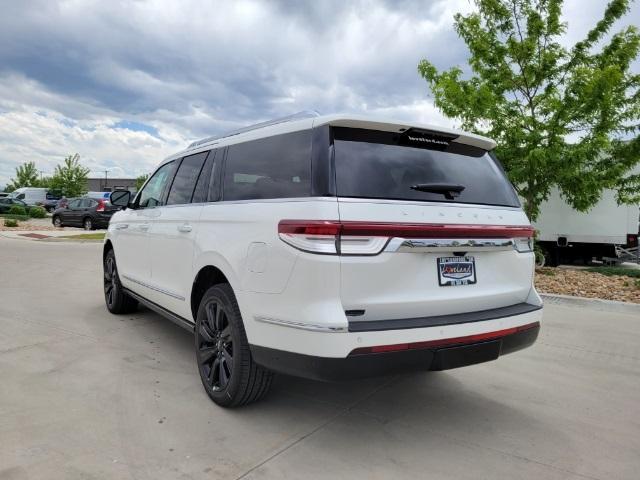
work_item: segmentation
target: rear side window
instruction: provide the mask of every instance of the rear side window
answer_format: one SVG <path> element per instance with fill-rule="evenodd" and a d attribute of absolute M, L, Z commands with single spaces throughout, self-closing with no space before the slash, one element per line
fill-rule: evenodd
<path fill-rule="evenodd" d="M 227 155 L 223 185 L 223 200 L 239 200 L 304 197 L 311 196 L 311 130 L 274 136 L 230 146 Z"/>
<path fill-rule="evenodd" d="M 208 155 L 197 182 L 195 191 L 194 192 L 192 200 L 193 203 L 199 203 L 216 200 L 218 198 L 209 198 L 209 193 L 212 187 L 210 187 L 217 175 L 217 166 L 219 162 L 216 158 L 217 150 L 211 150 Z"/>
<path fill-rule="evenodd" d="M 333 128 L 337 196 L 350 197 L 480 204 L 516 207 L 520 205 L 514 190 L 496 160 L 487 151 L 457 144 L 449 138 L 428 134 L 401 134 L 357 129 Z M 450 186 L 453 190 L 446 191 Z"/>
<path fill-rule="evenodd" d="M 197 180 L 207 157 L 208 152 L 204 152 L 189 156 L 184 157 L 178 169 L 170 189 L 167 201 L 167 205 L 184 204 L 190 203 L 195 189 Z"/>

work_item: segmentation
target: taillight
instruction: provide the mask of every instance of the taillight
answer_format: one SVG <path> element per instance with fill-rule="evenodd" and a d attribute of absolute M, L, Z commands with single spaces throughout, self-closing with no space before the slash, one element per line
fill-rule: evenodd
<path fill-rule="evenodd" d="M 308 221 L 284 220 L 279 223 L 278 230 L 280 238 L 286 243 L 294 247 L 307 252 L 323 254 L 366 255 L 375 255 L 381 252 L 389 241 L 389 236 L 383 235 L 362 235 L 349 229 L 349 224 L 337 221 Z"/>
<path fill-rule="evenodd" d="M 627 237 L 627 247 L 633 247 L 638 246 L 638 235 L 630 234 L 628 234 Z"/>
<path fill-rule="evenodd" d="M 104 212 L 105 210 L 105 204 L 103 200 L 98 200 L 98 205 L 96 209 L 97 212 Z"/>
<path fill-rule="evenodd" d="M 513 238 L 518 251 L 531 251 L 532 246 L 533 228 L 528 226 L 473 225 L 451 224 L 415 224 L 359 222 L 355 221 L 315 220 L 281 220 L 278 226 L 279 237 L 286 243 L 300 250 L 312 253 L 339 255 L 376 255 L 383 251 L 390 239 L 395 237 L 410 238 Z"/>

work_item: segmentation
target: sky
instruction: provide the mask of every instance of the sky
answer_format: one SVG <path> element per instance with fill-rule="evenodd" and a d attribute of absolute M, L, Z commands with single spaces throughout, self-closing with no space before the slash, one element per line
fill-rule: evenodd
<path fill-rule="evenodd" d="M 474 9 L 470 0 L 373 0 L 255 1 L 63 0 L 0 0 L 0 186 L 5 185 L 22 162 L 33 161 L 45 177 L 67 156 L 77 152 L 93 176 L 128 177 L 150 172 L 165 156 L 183 149 L 193 140 L 265 120 L 305 110 L 333 113 L 373 114 L 401 120 L 456 127 L 434 107 L 427 84 L 417 73 L 417 62 L 426 57 L 440 69 L 466 65 L 467 49 L 453 29 L 453 14 Z M 563 41 L 572 46 L 603 15 L 606 0 L 566 0 L 563 16 L 570 26 Z M 640 24 L 640 2 L 636 1 L 629 15 L 615 26 L 614 31 L 629 23 Z"/>

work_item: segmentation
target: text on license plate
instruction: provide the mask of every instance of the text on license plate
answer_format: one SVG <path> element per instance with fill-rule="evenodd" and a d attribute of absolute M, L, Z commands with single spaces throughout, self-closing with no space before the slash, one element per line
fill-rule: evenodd
<path fill-rule="evenodd" d="M 443 257 L 437 258 L 438 274 L 439 286 L 453 286 L 475 284 L 476 280 L 475 261 L 473 256 L 459 256 L 457 257 Z"/>

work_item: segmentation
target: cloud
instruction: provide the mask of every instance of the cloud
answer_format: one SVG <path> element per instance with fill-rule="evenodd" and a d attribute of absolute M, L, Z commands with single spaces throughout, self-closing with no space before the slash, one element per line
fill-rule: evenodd
<path fill-rule="evenodd" d="M 376 0 L 295 2 L 286 0 L 217 2 L 148 0 L 107 2 L 96 0 L 35 0 L 5 3 L 0 21 L 0 185 L 4 184 L 22 161 L 34 160 L 46 173 L 66 155 L 78 151 L 84 163 L 97 172 L 106 168 L 118 169 L 126 176 L 148 171 L 166 155 L 182 148 L 192 140 L 267 119 L 309 109 L 330 112 L 373 113 L 408 120 L 451 125 L 434 107 L 425 82 L 416 74 L 418 60 L 427 57 L 440 68 L 466 64 L 467 49 L 452 29 L 453 14 L 472 10 L 470 0 Z M 583 10 L 581 0 L 567 1 L 567 11 L 580 20 L 570 34 L 579 35 L 605 7 L 593 2 Z M 638 19 L 638 8 L 635 4 L 631 18 Z"/>

